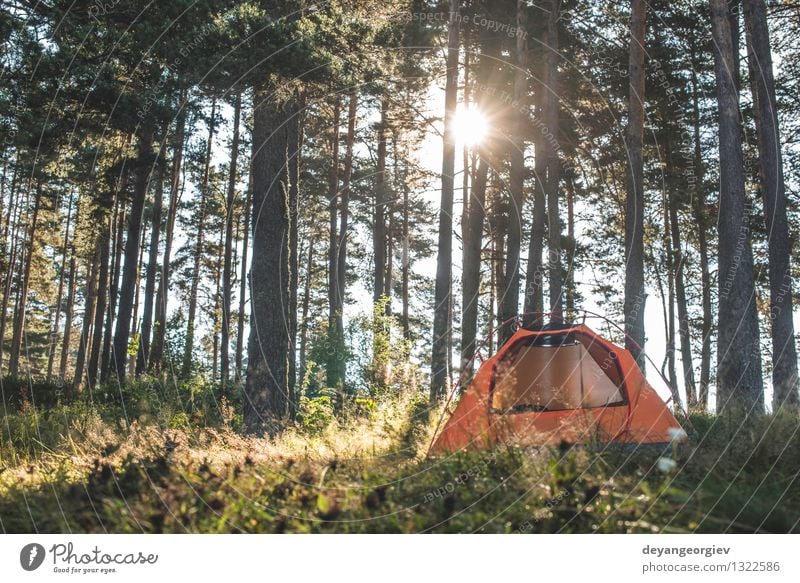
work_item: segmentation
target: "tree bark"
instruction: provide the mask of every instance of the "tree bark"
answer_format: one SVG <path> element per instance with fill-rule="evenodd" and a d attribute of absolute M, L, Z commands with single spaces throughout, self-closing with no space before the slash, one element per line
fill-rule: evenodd
<path fill-rule="evenodd" d="M 328 335 L 331 343 L 336 343 L 336 312 L 338 303 L 337 296 L 339 285 L 337 281 L 338 271 L 338 210 L 340 193 L 339 192 L 339 150 L 341 115 L 339 95 L 335 95 L 331 141 L 331 154 L 329 174 L 329 200 L 328 211 L 329 215 L 328 278 Z M 338 387 L 342 381 L 337 360 L 341 346 L 331 346 L 328 355 L 328 360 L 325 364 L 328 387 Z"/>
<path fill-rule="evenodd" d="M 694 365 L 691 347 L 690 324 L 686 294 L 685 273 L 685 257 L 683 253 L 678 212 L 680 203 L 673 181 L 675 172 L 670 133 L 666 133 L 664 140 L 664 151 L 667 197 L 666 203 L 667 207 L 665 223 L 669 235 L 668 246 L 669 260 L 674 276 L 673 280 L 674 286 L 675 304 L 677 308 L 678 334 L 680 344 L 682 375 L 686 396 L 686 403 L 693 408 L 697 405 L 697 398 L 694 371 Z M 674 332 L 672 338 L 674 352 Z"/>
<path fill-rule="evenodd" d="M 644 319 L 646 295 L 644 279 L 644 202 L 642 149 L 644 125 L 645 56 L 646 4 L 643 0 L 631 0 L 632 13 L 630 22 L 629 75 L 630 82 L 629 89 L 628 116 L 625 139 L 629 162 L 627 169 L 627 192 L 625 210 L 625 275 L 624 312 L 626 337 L 625 346 L 633 355 L 641 369 L 645 369 L 645 359 L 643 351 L 645 343 Z"/>
<path fill-rule="evenodd" d="M 136 356 L 139 350 L 141 333 L 139 313 L 141 302 L 141 279 L 143 268 L 144 250 L 148 232 L 146 223 L 142 229 L 139 245 L 139 253 L 137 263 L 136 276 L 134 286 L 134 299 L 131 320 L 131 335 L 134 340 L 136 348 L 136 352 L 128 356 L 126 363 L 128 377 L 135 375 Z"/>
<path fill-rule="evenodd" d="M 279 103 L 268 87 L 259 87 L 254 92 L 253 163 L 253 244 L 251 278 L 251 321 L 248 351 L 248 367 L 245 390 L 244 422 L 249 432 L 276 432 L 287 413 L 288 392 L 289 320 L 288 311 L 290 296 L 289 247 L 290 225 L 288 162 L 288 134 L 285 123 L 295 112 L 291 102 Z"/>
<path fill-rule="evenodd" d="M 288 381 L 289 385 L 288 406 L 290 419 L 294 419 L 296 414 L 297 398 L 297 323 L 299 272 L 299 212 L 301 157 L 304 138 L 303 120 L 305 105 L 305 92 L 297 91 L 295 97 L 297 102 L 287 126 L 288 168 L 290 219 L 289 251 L 290 255 L 289 304 L 289 338 Z"/>
<path fill-rule="evenodd" d="M 667 278 L 667 296 L 664 301 L 666 330 L 667 334 L 665 358 L 667 365 L 669 383 L 676 405 L 680 406 L 681 401 L 678 389 L 678 381 L 676 365 L 675 348 L 676 344 L 675 311 L 676 300 L 675 295 L 676 268 L 674 262 L 671 234 L 675 227 L 670 223 L 670 201 L 668 197 L 663 202 L 662 208 L 663 224 L 663 234 L 662 245 L 664 253 Z M 672 170 L 667 163 L 667 173 Z M 666 148 L 670 148 L 668 142 Z"/>
<path fill-rule="evenodd" d="M 546 208 L 548 145 L 545 135 L 547 128 L 544 121 L 548 98 L 548 89 L 544 81 L 545 69 L 543 59 L 539 59 L 533 77 L 538 80 L 535 84 L 535 117 L 539 127 L 533 130 L 533 141 L 535 158 L 534 165 L 533 220 L 530 236 L 524 305 L 525 316 L 524 321 L 525 325 L 541 324 L 542 320 L 541 315 L 544 311 L 544 297 L 543 288 L 544 272 L 542 260 L 546 219 L 547 215 Z"/>
<path fill-rule="evenodd" d="M 56 302 L 55 311 L 48 350 L 47 379 L 51 380 L 54 364 L 56 347 L 58 340 L 59 331 L 63 302 L 64 287 L 65 283 L 68 258 L 72 254 L 70 242 L 70 231 L 72 219 L 72 210 L 74 195 L 74 191 L 71 190 L 67 207 L 67 213 L 62 247 L 61 252 L 62 259 L 60 269 Z"/>
<path fill-rule="evenodd" d="M 512 125 L 510 151 L 510 203 L 505 278 L 507 287 L 502 306 L 504 321 L 517 316 L 519 312 L 519 290 L 522 231 L 522 217 L 524 202 L 525 162 L 525 138 L 528 119 L 527 108 L 528 85 L 527 78 L 527 51 L 526 34 L 521 33 L 527 30 L 527 0 L 516 0 L 516 24 L 518 33 L 516 37 L 514 81 L 514 104 L 511 113 Z M 501 332 L 506 340 L 513 332 L 512 327 L 506 326 Z"/>
<path fill-rule="evenodd" d="M 111 372 L 111 349 L 114 331 L 113 326 L 119 290 L 119 285 L 123 248 L 124 229 L 126 221 L 126 212 L 125 193 L 127 189 L 128 174 L 124 171 L 120 180 L 120 186 L 117 190 L 114 212 L 114 225 L 113 248 L 114 252 L 109 290 L 108 308 L 105 315 L 105 327 L 101 360 L 101 382 L 107 382 Z"/>
<path fill-rule="evenodd" d="M 96 388 L 100 362 L 100 358 L 103 335 L 103 322 L 106 311 L 108 296 L 108 289 L 110 252 L 112 221 L 113 203 L 112 208 L 104 210 L 103 225 L 97 239 L 99 250 L 98 257 L 99 261 L 96 304 L 95 309 L 93 336 L 91 343 L 87 372 L 87 384 L 90 390 Z"/>
<path fill-rule="evenodd" d="M 377 129 L 377 148 L 375 198 L 373 213 L 373 244 L 374 266 L 374 280 L 373 301 L 378 302 L 385 298 L 384 313 L 389 315 L 390 305 L 388 300 L 391 296 L 390 283 L 387 278 L 388 259 L 387 250 L 387 243 L 389 236 L 386 223 L 387 213 L 390 204 L 386 176 L 388 120 L 389 99 L 383 94 L 380 99 L 380 119 Z M 385 387 L 389 370 L 383 365 L 375 371 L 374 381 L 377 386 Z M 377 334 L 373 334 L 373 357 L 378 353 Z M 375 320 L 374 327 L 385 326 L 385 321 L 380 323 Z M 445 360 L 449 353 L 445 351 Z M 377 316 L 377 312 L 372 313 Z"/>
<path fill-rule="evenodd" d="M 193 265 L 188 304 L 187 327 L 181 371 L 184 378 L 188 378 L 192 371 L 194 343 L 195 329 L 198 298 L 198 290 L 200 281 L 207 205 L 209 194 L 209 180 L 211 159 L 216 119 L 216 97 L 212 97 L 211 113 L 209 122 L 203 174 L 200 191 L 200 202 L 198 212 L 198 221 L 196 227 L 196 235 L 193 256 Z"/>
<path fill-rule="evenodd" d="M 349 209 L 349 197 L 352 177 L 353 157 L 353 150 L 357 109 L 357 95 L 354 91 L 349 94 L 347 120 L 347 131 L 345 139 L 345 151 L 341 191 L 339 195 L 339 223 L 336 247 L 336 274 L 335 281 L 336 287 L 334 295 L 335 304 L 334 311 L 334 330 L 337 351 L 344 346 L 344 331 L 343 314 L 346 291 L 346 276 Z M 344 359 L 334 358 L 331 363 L 336 372 L 332 378 L 336 382 L 330 386 L 336 387 L 345 380 Z"/>
<path fill-rule="evenodd" d="M 138 278 L 138 264 L 143 212 L 152 165 L 152 130 L 146 125 L 139 138 L 136 178 L 132 195 L 131 208 L 128 215 L 126 240 L 124 252 L 124 263 L 112 353 L 113 370 L 120 382 L 124 382 L 126 377 L 127 352 L 132 325 L 132 314 L 136 293 L 136 285 Z"/>
<path fill-rule="evenodd" d="M 448 343 L 451 324 L 450 319 L 452 296 L 452 220 L 454 189 L 455 157 L 454 119 L 456 110 L 457 94 L 459 38 L 459 0 L 450 0 L 449 30 L 446 65 L 445 111 L 443 148 L 441 200 L 438 229 L 438 252 L 435 288 L 433 334 L 432 343 L 430 399 L 434 402 L 444 396 L 449 386 L 450 372 L 447 367 Z"/>
<path fill-rule="evenodd" d="M 234 210 L 236 195 L 237 169 L 239 149 L 239 132 L 241 112 L 241 93 L 237 93 L 234 105 L 233 136 L 232 136 L 226 204 L 225 227 L 225 240 L 222 289 L 222 310 L 220 372 L 221 383 L 225 385 L 228 381 L 230 364 L 229 359 L 231 304 L 233 297 L 232 281 L 233 275 L 232 257 L 233 251 L 233 228 Z"/>
<path fill-rule="evenodd" d="M 69 267 L 69 283 L 65 313 L 65 318 L 64 329 L 61 348 L 59 368 L 59 376 L 62 380 L 66 380 L 67 376 L 67 369 L 71 343 L 72 329 L 72 323 L 75 299 L 76 281 L 76 260 L 74 246 L 72 249 Z"/>
<path fill-rule="evenodd" d="M 387 153 L 387 126 L 388 100 L 384 95 L 381 99 L 381 115 L 378 127 L 377 146 L 377 158 L 375 200 L 373 218 L 374 283 L 373 301 L 378 302 L 383 295 L 389 295 L 385 285 L 386 263 L 386 224 L 385 220 L 387 200 L 385 172 Z"/>
<path fill-rule="evenodd" d="M 791 262 L 792 249 L 787 218 L 787 204 L 771 52 L 765 0 L 744 0 L 744 7 L 750 68 L 750 82 L 754 89 L 760 172 L 768 243 L 770 296 L 770 316 L 772 348 L 773 411 L 785 406 L 797 408 L 799 404 L 797 354 L 793 321 L 793 300 Z"/>
<path fill-rule="evenodd" d="M 718 225 L 719 233 L 719 281 L 717 367 L 717 412 L 744 415 L 763 410 L 764 395 L 763 390 L 758 326 L 748 211 L 746 207 L 738 96 L 731 72 L 734 66 L 734 58 L 726 0 L 711 0 L 711 12 L 719 120 L 720 202 Z"/>
<path fill-rule="evenodd" d="M 139 350 L 137 354 L 136 369 L 136 375 L 142 375 L 147 371 L 150 361 L 150 353 L 155 301 L 156 275 L 159 270 L 158 261 L 162 216 L 163 199 L 164 167 L 163 160 L 159 159 L 157 163 L 156 180 L 153 199 L 151 227 L 145 283 L 144 300 Z"/>
<path fill-rule="evenodd" d="M 84 385 L 84 377 L 86 357 L 89 352 L 94 322 L 95 311 L 98 255 L 99 257 L 99 249 L 95 246 L 92 255 L 87 258 L 86 273 L 86 278 L 84 290 L 84 313 L 76 360 L 73 384 L 80 391 Z"/>
<path fill-rule="evenodd" d="M 9 206 L 6 224 L 6 234 L 13 232 L 14 236 L 11 239 L 4 279 L 2 305 L 0 308 L 0 368 L 2 368 L 4 351 L 6 330 L 8 319 L 8 309 L 17 260 L 22 244 L 20 240 L 25 238 L 20 236 L 21 224 L 20 216 L 21 212 L 19 197 L 19 189 L 18 189 Z"/>
<path fill-rule="evenodd" d="M 703 161 L 700 134 L 700 120 L 698 82 L 695 64 L 696 56 L 694 41 L 690 38 L 690 56 L 692 65 L 691 80 L 691 85 L 693 109 L 693 132 L 695 180 L 694 195 L 692 209 L 697 228 L 701 276 L 701 300 L 702 308 L 701 333 L 700 378 L 698 388 L 698 403 L 707 410 L 710 382 L 711 356 L 711 335 L 713 328 L 713 318 L 711 298 L 711 278 L 709 266 L 707 229 L 709 224 L 705 199 L 705 167 Z"/>
<path fill-rule="evenodd" d="M 28 230 L 26 252 L 24 256 L 22 274 L 19 291 L 19 301 L 14 316 L 14 324 L 12 330 L 12 339 L 9 364 L 9 374 L 14 375 L 19 373 L 20 354 L 24 340 L 27 309 L 27 301 L 29 288 L 30 276 L 35 248 L 39 213 L 42 195 L 42 186 L 40 180 L 35 195 L 33 209 Z"/>
<path fill-rule="evenodd" d="M 547 87 L 547 95 L 544 120 L 550 137 L 547 149 L 547 171 L 546 188 L 547 210 L 548 254 L 549 297 L 550 318 L 551 322 L 560 323 L 563 319 L 563 288 L 561 246 L 561 228 L 559 208 L 559 189 L 561 173 L 559 136 L 560 132 L 559 113 L 559 100 L 560 96 L 557 63 L 559 56 L 557 23 L 560 11 L 560 0 L 552 0 L 547 21 L 545 71 L 545 83 Z"/>
<path fill-rule="evenodd" d="M 566 181 L 567 185 L 567 241 L 566 258 L 567 262 L 566 271 L 565 291 L 566 309 L 568 314 L 575 314 L 576 302 L 577 291 L 574 278 L 574 265 L 576 254 L 576 243 L 574 226 L 575 224 L 575 216 L 574 212 L 575 198 L 574 176 L 568 176 Z"/>
<path fill-rule="evenodd" d="M 403 241 L 402 245 L 401 288 L 401 322 L 403 334 L 403 338 L 407 340 L 411 340 L 410 321 L 410 299 L 409 301 L 411 260 L 410 249 L 410 188 L 408 182 L 408 160 L 407 151 L 403 161 L 402 194 L 403 198 L 402 215 L 402 235 Z"/>
<path fill-rule="evenodd" d="M 301 383 L 305 382 L 307 371 L 307 345 L 309 322 L 309 318 L 311 287 L 311 281 L 313 269 L 313 261 L 314 245 L 313 240 L 309 237 L 308 244 L 308 253 L 306 266 L 302 306 L 302 315 L 301 320 L 299 356 L 300 363 L 299 368 L 299 379 Z"/>
<path fill-rule="evenodd" d="M 33 211 L 27 237 L 28 241 L 27 249 L 25 254 L 20 285 L 19 296 L 20 300 L 14 315 L 14 326 L 12 330 L 11 345 L 11 352 L 9 357 L 8 370 L 13 376 L 19 372 L 19 359 L 25 334 L 25 323 L 27 318 L 28 296 L 28 289 L 31 278 L 31 267 L 33 263 L 33 256 L 36 250 L 36 230 L 39 218 L 39 209 L 42 203 L 42 184 L 40 179 L 36 189 L 36 193 L 33 203 Z"/>
<path fill-rule="evenodd" d="M 217 247 L 217 255 L 214 267 L 214 272 L 215 290 L 213 296 L 213 303 L 212 312 L 213 316 L 212 331 L 212 383 L 220 382 L 222 385 L 221 379 L 218 375 L 219 371 L 219 355 L 220 333 L 222 325 L 222 279 L 224 264 L 225 229 L 220 229 L 219 237 Z"/>
<path fill-rule="evenodd" d="M 488 170 L 490 163 L 486 146 L 480 145 L 479 150 L 479 160 L 469 197 L 469 214 L 466 232 L 467 237 L 463 240 L 462 293 L 461 350 L 461 370 L 466 379 L 472 376 L 473 364 L 469 362 L 477 347 L 476 341 L 480 293 L 481 254 L 483 243 L 483 233 L 486 210 L 486 191 Z"/>
<path fill-rule="evenodd" d="M 177 210 L 181 189 L 181 173 L 184 145 L 184 139 L 187 111 L 186 101 L 188 93 L 184 90 L 180 95 L 178 107 L 179 111 L 172 147 L 173 156 L 170 173 L 170 199 L 165 231 L 165 241 L 158 289 L 156 296 L 154 334 L 151 347 L 150 362 L 151 368 L 159 370 L 163 367 L 166 333 L 167 307 L 167 298 L 169 291 L 171 256 Z"/>
<path fill-rule="evenodd" d="M 237 329 L 237 338 L 234 365 L 235 370 L 234 373 L 237 380 L 241 379 L 244 347 L 244 327 L 246 319 L 246 302 L 248 286 L 248 278 L 247 263 L 250 227 L 252 189 L 252 161 L 248 166 L 248 172 L 249 176 L 247 193 L 245 199 L 245 203 L 242 251 L 241 255 L 240 288 Z"/>

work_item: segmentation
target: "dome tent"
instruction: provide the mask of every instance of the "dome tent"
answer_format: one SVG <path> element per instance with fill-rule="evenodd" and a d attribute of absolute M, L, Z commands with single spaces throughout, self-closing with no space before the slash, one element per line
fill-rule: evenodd
<path fill-rule="evenodd" d="M 433 454 L 484 448 L 497 444 L 522 445 L 542 445 L 562 442 L 585 443 L 657 444 L 669 442 L 673 431 L 682 428 L 666 404 L 647 381 L 630 352 L 611 343 L 583 324 L 548 325 L 539 329 L 519 328 L 495 354 L 483 362 L 440 432 L 435 434 L 430 450 Z"/>

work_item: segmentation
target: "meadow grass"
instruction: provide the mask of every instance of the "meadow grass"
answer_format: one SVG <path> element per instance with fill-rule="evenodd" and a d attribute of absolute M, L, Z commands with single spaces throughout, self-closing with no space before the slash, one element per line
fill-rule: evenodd
<path fill-rule="evenodd" d="M 745 424 L 708 415 L 693 415 L 691 438 L 662 452 L 651 449 L 587 448 L 565 444 L 552 448 L 525 449 L 509 447 L 430 458 L 425 455 L 438 412 L 429 412 L 423 396 L 415 393 L 387 399 L 366 409 L 344 410 L 312 426 L 293 426 L 275 438 L 241 436 L 235 408 L 223 399 L 212 414 L 174 409 L 166 402 L 126 408 L 127 418 L 115 403 L 79 400 L 36 409 L 28 404 L 6 408 L 0 438 L 0 526 L 4 532 L 115 533 L 165 532 L 372 533 L 450 532 L 512 533 L 657 532 L 799 532 L 800 498 L 797 476 L 800 465 L 800 418 L 790 412 L 754 419 Z"/>

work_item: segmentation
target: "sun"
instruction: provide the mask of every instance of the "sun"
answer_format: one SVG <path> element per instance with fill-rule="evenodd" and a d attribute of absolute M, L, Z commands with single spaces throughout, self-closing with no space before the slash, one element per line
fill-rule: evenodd
<path fill-rule="evenodd" d="M 471 106 L 466 107 L 459 105 L 456 111 L 454 122 L 454 132 L 457 141 L 469 147 L 473 147 L 481 143 L 485 138 L 488 132 L 488 123 L 486 117 L 480 110 L 475 107 Z"/>

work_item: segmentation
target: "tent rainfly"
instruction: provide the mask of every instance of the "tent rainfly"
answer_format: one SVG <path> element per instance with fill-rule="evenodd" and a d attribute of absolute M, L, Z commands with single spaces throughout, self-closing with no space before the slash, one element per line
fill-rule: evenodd
<path fill-rule="evenodd" d="M 499 443 L 518 445 L 543 445 L 564 442 L 581 444 L 590 443 L 655 444 L 669 442 L 674 430 L 680 430 L 681 426 L 661 398 L 646 380 L 630 352 L 611 343 L 584 325 L 549 326 L 535 330 L 521 328 L 492 356 L 484 361 L 431 447 L 431 453 L 438 454 L 466 449 L 482 449 Z"/>

